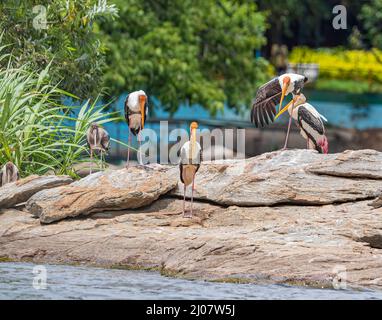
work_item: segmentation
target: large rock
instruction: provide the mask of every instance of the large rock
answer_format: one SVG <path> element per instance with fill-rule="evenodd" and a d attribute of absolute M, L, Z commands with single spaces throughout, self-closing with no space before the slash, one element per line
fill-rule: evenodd
<path fill-rule="evenodd" d="M 244 160 L 228 160 L 202 163 L 201 167 L 196 176 L 196 190 L 193 197 L 202 200 L 207 200 L 221 205 L 254 206 L 266 206 L 280 204 L 296 204 L 317 205 L 337 203 L 373 198 L 382 193 L 382 153 L 372 150 L 346 151 L 344 153 L 323 155 L 311 150 L 287 150 L 267 153 L 257 157 Z M 183 195 L 183 185 L 179 183 L 178 188 L 174 190 L 173 194 L 179 196 Z"/>
<path fill-rule="evenodd" d="M 107 267 L 159 270 L 166 275 L 198 279 L 239 282 L 244 281 L 262 283 L 280 283 L 326 287 L 331 287 L 340 280 L 349 287 L 365 286 L 382 289 L 382 209 L 373 210 L 367 200 L 333 205 L 315 206 L 288 205 L 272 207 L 242 207 L 232 206 L 227 208 L 195 201 L 194 219 L 182 218 L 182 201 L 174 198 L 163 198 L 146 207 L 134 210 L 97 213 L 85 219 L 71 219 L 43 226 L 27 212 L 12 210 L 0 212 L 0 257 L 42 263 L 86 264 Z"/>
<path fill-rule="evenodd" d="M 27 202 L 26 207 L 33 215 L 39 217 L 42 223 L 49 223 L 70 217 L 74 217 L 82 215 L 87 215 L 108 210 L 118 210 L 136 208 L 149 205 L 154 201 L 174 188 L 177 184 L 178 174 L 174 167 L 170 170 L 158 165 L 149 167 L 130 167 L 129 169 L 111 170 L 95 173 L 69 185 L 57 188 L 42 191 L 36 194 Z"/>
<path fill-rule="evenodd" d="M 26 202 L 29 198 L 41 190 L 48 189 L 68 184 L 74 181 L 70 177 L 66 176 L 56 176 L 52 175 L 42 176 L 33 175 L 15 182 L 4 185 L 5 186 L 0 187 L 0 208 L 10 208 L 18 204 Z"/>

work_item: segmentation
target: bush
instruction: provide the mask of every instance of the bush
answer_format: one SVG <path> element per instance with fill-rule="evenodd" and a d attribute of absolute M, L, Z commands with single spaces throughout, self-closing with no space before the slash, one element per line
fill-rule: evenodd
<path fill-rule="evenodd" d="M 7 67 L 0 70 L 0 166 L 8 161 L 14 162 L 20 170 L 22 176 L 33 174 L 43 174 L 50 170 L 58 174 L 67 174 L 76 177 L 73 166 L 81 162 L 84 155 L 87 151 L 86 144 L 86 132 L 91 122 L 102 124 L 114 120 L 111 115 L 103 112 L 105 106 L 97 107 L 97 100 L 92 103 L 87 102 L 82 106 L 65 106 L 61 104 L 63 98 L 76 98 L 72 95 L 59 89 L 48 80 L 49 66 L 40 72 L 30 71 L 30 66 L 26 65 L 16 68 L 12 66 L 12 58 L 2 54 L 0 61 L 8 60 Z"/>
<path fill-rule="evenodd" d="M 326 49 L 312 49 L 305 47 L 295 47 L 292 51 L 289 57 L 289 62 L 294 63 L 315 63 L 319 65 L 319 79 L 324 79 L 353 80 L 362 81 L 382 83 L 382 51 L 378 49 L 373 49 L 369 51 L 363 50 L 346 50 L 342 48 Z"/>

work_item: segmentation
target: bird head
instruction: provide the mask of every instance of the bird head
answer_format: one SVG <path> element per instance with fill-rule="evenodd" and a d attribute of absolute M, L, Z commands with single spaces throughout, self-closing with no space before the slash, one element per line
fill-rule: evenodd
<path fill-rule="evenodd" d="M 13 172 L 14 170 L 15 165 L 11 162 L 10 161 L 6 163 L 5 168 L 6 172 Z"/>
<path fill-rule="evenodd" d="M 282 79 L 282 94 L 280 100 L 279 107 L 279 111 L 282 106 L 283 101 L 287 91 L 289 87 L 291 82 L 291 78 L 288 76 L 284 76 Z"/>
<path fill-rule="evenodd" d="M 92 122 L 90 126 L 92 130 L 94 130 L 98 128 L 100 126 L 98 124 L 94 122 L 93 124 Z"/>
<path fill-rule="evenodd" d="M 143 95 L 139 95 L 139 102 L 141 117 L 141 129 L 145 128 L 144 127 L 145 118 L 145 107 L 147 99 L 146 95 L 142 94 Z"/>

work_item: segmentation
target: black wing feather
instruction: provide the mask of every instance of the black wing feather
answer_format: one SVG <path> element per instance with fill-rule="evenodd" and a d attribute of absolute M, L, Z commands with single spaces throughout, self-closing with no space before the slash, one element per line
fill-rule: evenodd
<path fill-rule="evenodd" d="M 317 132 L 321 135 L 325 134 L 324 133 L 324 126 L 322 121 L 316 117 L 311 114 L 311 112 L 301 105 L 298 110 L 298 123 L 299 123 L 301 127 L 303 127 L 302 122 L 302 121 L 306 122 L 310 126 Z"/>
<path fill-rule="evenodd" d="M 259 88 L 256 95 L 255 101 L 253 102 L 251 114 L 251 120 L 257 128 L 260 122 L 262 128 L 265 123 L 269 125 L 269 119 L 272 123 L 274 121 L 274 117 L 276 114 L 276 110 L 275 106 L 279 103 L 280 97 L 281 99 L 282 90 L 280 86 L 278 78 L 275 78 L 270 81 Z"/>

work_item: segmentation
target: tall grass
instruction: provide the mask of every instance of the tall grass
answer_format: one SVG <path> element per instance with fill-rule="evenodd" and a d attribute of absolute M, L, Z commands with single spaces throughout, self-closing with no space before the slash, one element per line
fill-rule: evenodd
<path fill-rule="evenodd" d="M 88 101 L 83 106 L 64 106 L 61 102 L 68 98 L 75 99 L 73 95 L 63 91 L 49 82 L 49 66 L 40 72 L 30 71 L 27 65 L 17 68 L 12 67 L 12 57 L 5 55 L 0 55 L 0 60 L 8 59 L 9 61 L 6 69 L 0 69 L 0 166 L 9 161 L 15 162 L 23 177 L 32 174 L 43 174 L 50 171 L 60 174 L 68 174 L 75 177 L 74 165 L 84 161 L 88 151 L 86 145 L 86 131 L 92 122 L 103 124 L 118 119 L 116 115 L 105 112 L 106 105 L 99 107 L 97 101 L 92 102 Z"/>

